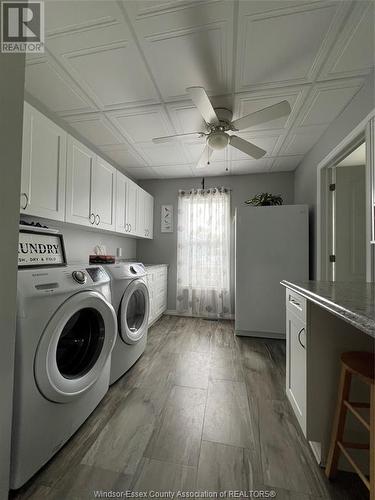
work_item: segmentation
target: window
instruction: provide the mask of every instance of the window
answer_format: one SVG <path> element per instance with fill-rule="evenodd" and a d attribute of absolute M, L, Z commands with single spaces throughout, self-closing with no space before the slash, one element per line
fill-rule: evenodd
<path fill-rule="evenodd" d="M 191 315 L 214 317 L 224 317 L 230 315 L 230 194 L 225 188 L 215 188 L 207 190 L 197 190 L 189 192 L 180 191 L 178 202 L 178 232 L 177 265 L 177 308 L 179 312 Z"/>

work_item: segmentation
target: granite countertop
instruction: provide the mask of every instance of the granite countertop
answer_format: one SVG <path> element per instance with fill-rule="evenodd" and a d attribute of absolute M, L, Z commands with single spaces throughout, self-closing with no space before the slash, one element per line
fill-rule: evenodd
<path fill-rule="evenodd" d="M 300 282 L 291 282 L 283 280 L 281 284 L 320 306 L 369 335 L 375 338 L 375 285 L 371 283 L 337 282 L 314 281 Z"/>
<path fill-rule="evenodd" d="M 164 267 L 164 266 L 168 267 L 170 265 L 168 264 L 143 264 L 145 268 L 154 267 Z"/>

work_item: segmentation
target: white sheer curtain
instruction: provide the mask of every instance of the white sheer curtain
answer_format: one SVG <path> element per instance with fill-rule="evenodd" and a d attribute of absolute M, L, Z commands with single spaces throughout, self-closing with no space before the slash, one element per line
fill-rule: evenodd
<path fill-rule="evenodd" d="M 206 190 L 180 191 L 178 201 L 177 283 L 177 308 L 178 312 L 188 315 L 207 317 L 229 317 L 231 312 L 230 283 L 230 193 L 224 188 L 214 188 Z"/>

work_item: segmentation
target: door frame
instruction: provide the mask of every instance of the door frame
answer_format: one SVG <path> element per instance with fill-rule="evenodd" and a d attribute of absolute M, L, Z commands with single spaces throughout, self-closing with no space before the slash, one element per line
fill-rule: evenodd
<path fill-rule="evenodd" d="M 375 282 L 375 245 L 370 243 L 372 235 L 371 216 L 369 208 L 373 196 L 371 184 L 373 173 L 375 168 L 373 151 L 375 147 L 375 140 L 373 135 L 375 111 L 374 109 L 317 165 L 317 209 L 316 232 L 317 254 L 317 280 L 328 281 L 332 281 L 334 277 L 329 266 L 328 257 L 332 251 L 332 238 L 329 230 L 332 219 L 332 211 L 330 208 L 330 197 L 329 184 L 333 174 L 330 167 L 345 157 L 345 156 L 365 139 L 366 141 L 366 239 L 367 243 L 366 248 L 366 282 Z"/>

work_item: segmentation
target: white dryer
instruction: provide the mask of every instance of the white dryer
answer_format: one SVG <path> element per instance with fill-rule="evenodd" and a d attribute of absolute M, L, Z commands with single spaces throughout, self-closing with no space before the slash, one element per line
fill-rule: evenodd
<path fill-rule="evenodd" d="M 110 301 L 110 278 L 101 266 L 68 266 L 59 268 L 25 269 L 18 271 L 18 308 L 16 344 L 14 403 L 12 441 L 11 476 L 11 489 L 19 488 L 53 456 L 83 423 L 103 398 L 109 388 L 110 355 L 116 339 L 117 325 L 116 316 Z"/>
<path fill-rule="evenodd" d="M 104 266 L 111 279 L 111 289 L 112 303 L 116 312 L 118 323 L 118 333 L 115 345 L 112 353 L 110 385 L 120 378 L 138 359 L 145 350 L 147 338 L 149 311 L 150 307 L 148 290 L 146 280 L 146 271 L 142 263 L 123 262 Z"/>

